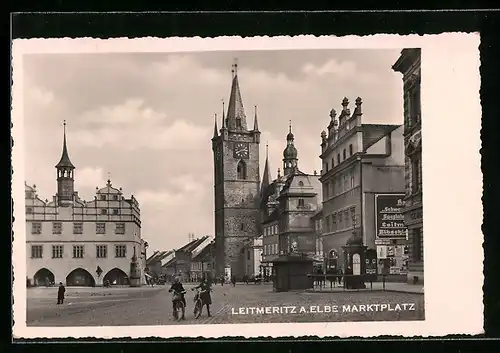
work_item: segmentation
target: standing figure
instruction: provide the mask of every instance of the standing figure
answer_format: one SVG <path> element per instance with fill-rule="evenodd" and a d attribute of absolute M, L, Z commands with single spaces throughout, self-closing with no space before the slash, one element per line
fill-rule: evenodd
<path fill-rule="evenodd" d="M 231 277 L 231 282 L 233 286 L 234 288 L 236 283 L 236 278 L 233 274 Z"/>
<path fill-rule="evenodd" d="M 206 306 L 207 310 L 208 317 L 211 317 L 210 309 L 210 305 L 212 304 L 210 292 L 212 291 L 210 283 L 205 279 L 207 278 L 203 277 L 201 282 L 198 286 L 193 288 L 193 290 L 196 289 L 200 289 L 200 297 L 202 304 L 201 311 L 203 310 L 203 306 Z"/>
<path fill-rule="evenodd" d="M 59 284 L 58 291 L 57 304 L 63 304 L 64 300 L 65 291 L 65 287 L 61 281 Z"/>
<path fill-rule="evenodd" d="M 224 284 L 224 275 L 222 275 L 220 276 L 221 286 L 225 285 Z"/>

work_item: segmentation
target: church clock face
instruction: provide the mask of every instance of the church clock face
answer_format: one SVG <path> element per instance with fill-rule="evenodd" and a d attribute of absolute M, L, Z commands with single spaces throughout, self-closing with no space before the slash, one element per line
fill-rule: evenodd
<path fill-rule="evenodd" d="M 247 159 L 249 156 L 249 147 L 248 143 L 244 143 L 238 142 L 239 143 L 235 143 L 233 152 L 234 158 L 240 158 Z"/>

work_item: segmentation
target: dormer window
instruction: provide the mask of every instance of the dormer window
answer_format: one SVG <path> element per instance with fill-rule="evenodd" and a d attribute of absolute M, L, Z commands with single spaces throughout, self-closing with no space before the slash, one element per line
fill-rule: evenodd
<path fill-rule="evenodd" d="M 101 213 L 102 215 L 106 215 L 107 213 L 107 209 L 101 209 Z"/>
<path fill-rule="evenodd" d="M 241 120 L 240 118 L 236 118 L 235 120 L 236 124 L 236 129 L 241 129 L 242 127 Z"/>
<path fill-rule="evenodd" d="M 116 201 L 118 200 L 118 195 L 113 195 L 113 200 Z"/>
<path fill-rule="evenodd" d="M 299 181 L 298 185 L 299 183 L 299 187 L 303 187 L 304 185 L 303 181 Z"/>
<path fill-rule="evenodd" d="M 105 201 L 106 199 L 106 195 L 100 195 L 100 199 L 101 201 Z"/>
<path fill-rule="evenodd" d="M 299 199 L 298 202 L 298 207 L 305 207 L 305 204 L 304 199 Z"/>

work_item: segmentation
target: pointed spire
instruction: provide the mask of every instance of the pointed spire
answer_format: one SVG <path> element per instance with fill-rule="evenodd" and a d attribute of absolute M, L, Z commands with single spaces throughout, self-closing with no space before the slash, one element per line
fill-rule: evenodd
<path fill-rule="evenodd" d="M 217 120 L 217 114 L 215 114 L 214 123 L 214 131 L 213 138 L 214 138 L 218 137 L 218 133 Z"/>
<path fill-rule="evenodd" d="M 64 120 L 63 125 L 63 148 L 62 155 L 60 160 L 56 166 L 56 168 L 62 168 L 66 167 L 67 168 L 73 169 L 75 168 L 73 164 L 71 162 L 69 158 L 67 147 L 66 138 L 66 120 Z"/>
<path fill-rule="evenodd" d="M 254 126 L 253 130 L 255 131 L 259 131 L 258 122 L 257 109 L 257 105 L 255 105 L 254 108 L 255 113 L 254 114 Z"/>
<path fill-rule="evenodd" d="M 289 121 L 289 133 L 287 135 L 287 141 L 292 141 L 294 140 L 294 136 L 292 132 L 292 124 L 290 119 Z"/>
<path fill-rule="evenodd" d="M 227 114 L 227 125 L 228 129 L 233 130 L 247 130 L 246 116 L 244 111 L 238 79 L 237 68 L 237 63 L 235 58 L 235 63 L 233 64 L 232 73 L 233 77 Z"/>
<path fill-rule="evenodd" d="M 222 129 L 226 129 L 227 126 L 226 125 L 225 108 L 225 103 L 223 99 L 222 100 Z"/>
<path fill-rule="evenodd" d="M 266 142 L 266 158 L 265 163 L 264 170 L 261 187 L 261 196 L 263 200 L 267 195 L 266 194 L 267 189 L 269 186 L 272 180 L 269 163 L 268 154 L 268 145 Z"/>

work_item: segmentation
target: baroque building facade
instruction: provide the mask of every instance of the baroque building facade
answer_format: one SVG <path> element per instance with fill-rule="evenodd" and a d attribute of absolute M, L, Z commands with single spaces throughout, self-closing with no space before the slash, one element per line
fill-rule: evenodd
<path fill-rule="evenodd" d="M 335 271 L 343 267 L 344 261 L 343 247 L 354 233 L 361 235 L 364 245 L 380 254 L 378 264 L 380 273 L 392 267 L 392 272 L 397 273 L 396 268 L 405 268 L 404 249 L 406 242 L 406 234 L 403 219 L 396 222 L 381 221 L 385 207 L 392 207 L 391 212 L 396 212 L 396 208 L 400 206 L 404 193 L 404 178 L 403 129 L 401 125 L 367 124 L 362 123 L 362 98 L 356 98 L 354 110 L 351 114 L 348 98 L 342 100 L 342 109 L 339 116 L 333 108 L 330 113 L 330 122 L 326 131 L 321 132 L 321 156 L 322 164 L 321 177 L 323 202 L 321 213 L 316 216 L 317 227 L 322 233 L 317 248 L 322 249 L 327 271 Z M 386 247 L 398 248 L 399 259 L 386 259 Z"/>
<path fill-rule="evenodd" d="M 422 145 L 420 88 L 421 82 L 421 48 L 408 48 L 402 50 L 400 57 L 393 66 L 393 70 L 403 75 L 404 113 L 405 171 L 405 206 L 403 211 L 405 222 L 408 228 L 409 242 L 409 264 L 408 281 L 415 283 L 424 283 L 424 257 L 423 226 L 422 191 Z"/>
<path fill-rule="evenodd" d="M 283 176 L 279 168 L 276 180 L 271 180 L 269 161 L 267 154 L 265 164 L 263 179 L 261 187 L 261 199 L 260 206 L 263 241 L 263 250 L 262 273 L 264 277 L 270 277 L 273 273 L 272 263 L 281 256 L 285 256 L 293 252 L 302 254 L 314 259 L 316 252 L 316 234 L 314 216 L 318 211 L 321 205 L 321 186 L 318 173 L 308 174 L 300 170 L 298 166 L 298 152 L 295 146 L 295 138 L 290 125 L 288 134 L 286 138 L 286 146 L 283 152 Z"/>
<path fill-rule="evenodd" d="M 106 283 L 122 285 L 140 285 L 145 283 L 144 270 L 146 266 L 146 253 L 147 243 L 142 239 L 139 203 L 133 195 L 129 198 L 125 197 L 121 188 L 115 188 L 109 179 L 105 187 L 97 188 L 93 201 L 85 201 L 80 198 L 74 186 L 75 178 L 75 168 L 69 158 L 66 140 L 65 122 L 64 125 L 62 158 L 56 166 L 57 174 L 57 192 L 51 201 L 39 198 L 36 187 L 25 184 L 26 245 L 27 257 L 27 280 L 34 285 L 46 285 L 62 282 L 69 286 L 98 286 Z"/>
<path fill-rule="evenodd" d="M 248 126 L 238 80 L 237 64 L 233 64 L 233 76 L 227 113 L 223 104 L 222 125 L 219 131 L 216 118 L 214 125 L 214 132 L 212 140 L 212 147 L 214 159 L 214 184 L 215 220 L 216 276 L 234 277 L 241 278 L 245 274 L 244 247 L 247 241 L 259 235 L 260 221 L 259 208 L 260 182 L 259 159 L 260 136 L 256 110 L 253 128 Z"/>

